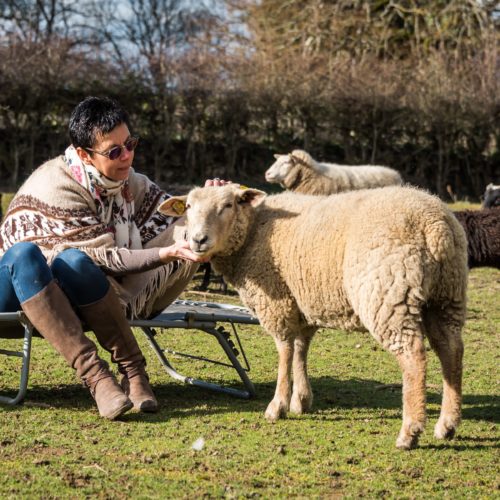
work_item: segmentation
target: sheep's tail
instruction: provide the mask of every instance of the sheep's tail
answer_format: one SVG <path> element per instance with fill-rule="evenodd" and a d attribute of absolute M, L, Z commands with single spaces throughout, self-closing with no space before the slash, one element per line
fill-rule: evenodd
<path fill-rule="evenodd" d="M 430 280 L 426 282 L 430 285 L 434 299 L 459 304 L 465 303 L 468 270 L 467 261 L 467 240 L 463 228 L 450 212 L 443 218 L 427 223 L 425 235 L 428 250 L 435 264 L 427 266 L 426 273 Z"/>
<path fill-rule="evenodd" d="M 450 241 L 454 240 L 453 234 L 448 225 L 444 221 L 440 220 L 427 225 L 425 234 L 426 238 L 426 243 L 431 255 L 437 262 L 441 262 L 447 259 L 450 251 Z"/>
<path fill-rule="evenodd" d="M 445 218 L 441 218 L 433 221 L 426 224 L 426 229 L 425 233 L 427 246 L 433 258 L 438 262 L 443 262 L 449 260 L 455 261 L 457 265 L 461 264 L 461 256 L 467 263 L 467 242 L 464 230 L 460 224 L 451 213 L 447 213 Z"/>

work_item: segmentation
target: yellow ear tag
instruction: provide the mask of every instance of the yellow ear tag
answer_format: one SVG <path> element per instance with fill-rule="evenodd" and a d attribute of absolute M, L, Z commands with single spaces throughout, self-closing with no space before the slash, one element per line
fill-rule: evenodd
<path fill-rule="evenodd" d="M 177 200 L 179 201 L 175 201 L 172 205 L 172 208 L 176 214 L 181 215 L 185 212 L 186 207 L 184 202 Z"/>
<path fill-rule="evenodd" d="M 249 189 L 247 186 L 243 185 L 239 185 L 239 187 L 241 190 L 245 190 Z"/>

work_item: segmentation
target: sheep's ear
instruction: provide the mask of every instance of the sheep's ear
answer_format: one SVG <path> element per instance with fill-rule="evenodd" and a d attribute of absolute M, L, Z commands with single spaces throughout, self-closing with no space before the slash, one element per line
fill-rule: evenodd
<path fill-rule="evenodd" d="M 299 164 L 307 168 L 307 167 L 311 168 L 311 166 L 305 162 L 304 161 L 301 157 L 294 155 L 293 151 L 292 153 L 289 154 L 292 164 L 295 165 Z"/>
<path fill-rule="evenodd" d="M 183 196 L 178 196 L 172 197 L 161 203 L 158 208 L 159 212 L 165 215 L 172 216 L 176 217 L 181 216 L 185 213 L 186 209 L 186 205 L 187 195 Z"/>
<path fill-rule="evenodd" d="M 282 154 L 275 154 L 273 155 L 276 160 L 277 160 L 283 156 L 286 156 Z"/>
<path fill-rule="evenodd" d="M 247 188 L 243 186 L 239 186 L 241 188 L 237 194 L 237 203 L 244 205 L 249 205 L 254 207 L 260 204 L 267 195 L 264 191 L 259 190 L 251 188 Z"/>

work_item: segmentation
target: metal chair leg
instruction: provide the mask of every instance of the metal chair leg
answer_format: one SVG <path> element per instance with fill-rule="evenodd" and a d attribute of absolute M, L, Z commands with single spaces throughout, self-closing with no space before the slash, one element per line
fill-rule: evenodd
<path fill-rule="evenodd" d="M 0 354 L 8 356 L 22 357 L 22 366 L 20 376 L 19 390 L 16 396 L 12 398 L 5 396 L 0 396 L 0 403 L 3 403 L 12 406 L 16 405 L 23 401 L 26 394 L 29 376 L 30 361 L 32 341 L 33 326 L 32 326 L 24 315 L 19 315 L 18 320 L 22 323 L 24 330 L 23 346 L 22 351 L 13 351 L 0 349 Z"/>
<path fill-rule="evenodd" d="M 214 328 L 203 328 L 202 330 L 216 337 L 219 343 L 223 349 L 230 362 L 232 367 L 236 370 L 246 389 L 242 390 L 224 386 L 217 384 L 185 376 L 176 371 L 165 355 L 165 351 L 158 343 L 155 338 L 156 333 L 154 329 L 146 326 L 141 326 L 140 328 L 146 336 L 151 347 L 157 355 L 161 363 L 169 375 L 175 379 L 184 383 L 206 389 L 244 399 L 249 399 L 255 396 L 255 389 L 253 384 L 248 377 L 246 372 L 235 355 L 225 336 L 223 335 Z"/>

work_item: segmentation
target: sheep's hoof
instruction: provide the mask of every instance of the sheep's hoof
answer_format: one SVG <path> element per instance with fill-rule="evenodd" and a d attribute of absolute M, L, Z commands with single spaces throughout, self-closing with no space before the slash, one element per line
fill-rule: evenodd
<path fill-rule="evenodd" d="M 450 440 L 454 438 L 456 431 L 456 426 L 450 425 L 442 424 L 438 422 L 435 427 L 434 434 L 435 438 L 440 439 Z"/>
<path fill-rule="evenodd" d="M 281 418 L 285 418 L 288 410 L 278 403 L 272 402 L 268 406 L 265 413 L 265 418 L 270 422 L 274 422 Z"/>
<path fill-rule="evenodd" d="M 306 397 L 302 398 L 298 397 L 292 397 L 290 405 L 290 412 L 299 415 L 306 413 L 311 409 L 312 405 L 312 398 Z"/>
<path fill-rule="evenodd" d="M 450 416 L 441 416 L 435 426 L 434 430 L 434 434 L 435 438 L 440 439 L 444 439 L 448 440 L 452 439 L 455 435 L 456 430 L 460 421 L 460 415 L 454 418 L 451 414 Z"/>
<path fill-rule="evenodd" d="M 418 444 L 419 439 L 419 435 L 414 435 L 412 436 L 399 436 L 396 442 L 396 446 L 398 449 L 405 450 L 410 450 L 416 448 Z"/>
<path fill-rule="evenodd" d="M 396 447 L 400 449 L 407 450 L 413 449 L 417 447 L 420 435 L 424 429 L 424 425 L 417 422 L 403 427 L 400 433 L 396 442 Z"/>

